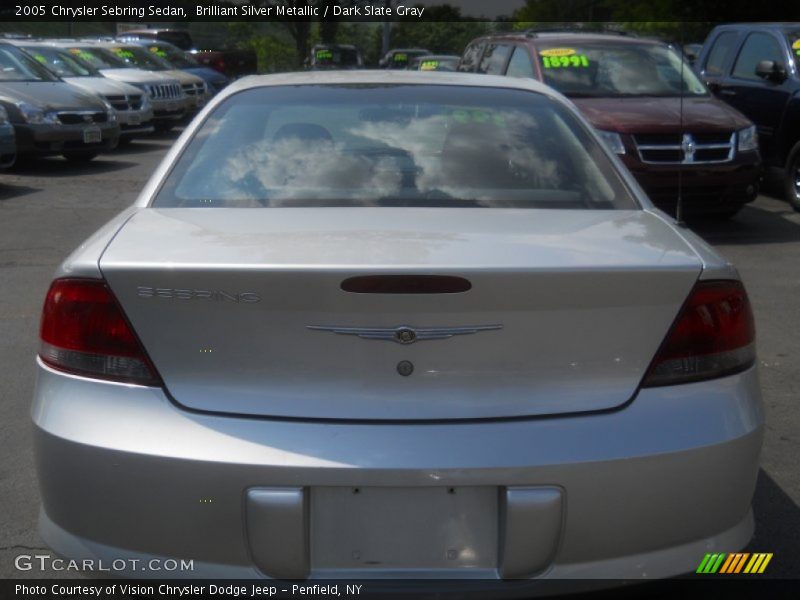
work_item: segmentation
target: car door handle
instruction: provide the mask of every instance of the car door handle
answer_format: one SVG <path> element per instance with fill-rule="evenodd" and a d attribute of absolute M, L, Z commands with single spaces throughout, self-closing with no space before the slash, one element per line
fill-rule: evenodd
<path fill-rule="evenodd" d="M 722 95 L 732 97 L 737 95 L 737 92 L 735 90 L 727 89 L 720 89 L 718 94 Z"/>

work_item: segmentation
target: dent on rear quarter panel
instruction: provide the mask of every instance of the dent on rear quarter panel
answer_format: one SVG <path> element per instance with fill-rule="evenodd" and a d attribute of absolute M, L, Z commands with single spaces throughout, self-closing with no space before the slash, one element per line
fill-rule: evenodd
<path fill-rule="evenodd" d="M 108 245 L 126 222 L 137 212 L 138 208 L 131 206 L 113 218 L 93 234 L 69 255 L 59 266 L 54 274 L 54 278 L 71 277 L 102 278 L 102 273 L 99 267 L 99 260 Z"/>

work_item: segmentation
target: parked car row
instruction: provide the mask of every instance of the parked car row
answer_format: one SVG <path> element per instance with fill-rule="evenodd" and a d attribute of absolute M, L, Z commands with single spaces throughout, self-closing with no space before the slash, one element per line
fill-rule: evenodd
<path fill-rule="evenodd" d="M 9 167 L 17 156 L 43 156 L 60 154 L 70 160 L 90 160 L 99 154 L 113 149 L 120 143 L 158 131 L 167 131 L 200 110 L 212 96 L 227 85 L 228 79 L 222 74 L 197 64 L 169 43 L 132 40 L 61 40 L 24 38 L 0 41 L 0 167 Z"/>
<path fill-rule="evenodd" d="M 654 202 L 665 211 L 676 213 L 680 202 L 682 214 L 729 218 L 757 196 L 765 166 L 782 168 L 785 194 L 792 206 L 800 212 L 800 23 L 756 23 L 717 26 L 704 44 L 677 45 L 615 33 L 558 30 L 497 33 L 471 41 L 461 57 L 434 55 L 422 48 L 393 49 L 384 56 L 379 65 L 386 69 L 443 70 L 532 78 L 544 82 L 571 99 L 595 127 Z"/>

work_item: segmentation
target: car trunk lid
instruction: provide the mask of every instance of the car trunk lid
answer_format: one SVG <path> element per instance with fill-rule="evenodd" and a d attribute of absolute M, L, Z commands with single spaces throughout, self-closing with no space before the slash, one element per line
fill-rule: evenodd
<path fill-rule="evenodd" d="M 660 218 L 645 211 L 361 208 L 200 209 L 143 209 L 127 222 L 101 257 L 101 269 L 164 381 L 174 401 L 190 409 L 235 414 L 308 419 L 401 420 L 506 418 L 610 409 L 630 401 L 651 360 L 702 269 L 701 261 L 684 240 Z M 446 276 L 469 282 L 469 289 L 444 293 L 358 293 L 342 290 L 342 283 L 356 276 Z M 443 328 L 476 329 L 425 340 L 425 332 Z M 406 326 L 417 335 L 412 343 L 400 343 L 393 332 Z M 384 338 L 337 330 L 381 330 Z"/>

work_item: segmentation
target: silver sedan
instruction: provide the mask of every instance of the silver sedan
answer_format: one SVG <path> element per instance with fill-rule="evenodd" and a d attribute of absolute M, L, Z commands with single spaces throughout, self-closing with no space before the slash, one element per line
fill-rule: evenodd
<path fill-rule="evenodd" d="M 154 558 L 189 561 L 186 576 L 305 578 L 439 577 L 509 579 L 667 577 L 695 570 L 707 551 L 733 552 L 747 545 L 754 530 L 751 509 L 764 424 L 755 360 L 753 315 L 736 268 L 653 206 L 629 174 L 570 103 L 551 89 L 530 80 L 446 73 L 353 71 L 304 73 L 245 78 L 225 89 L 185 131 L 134 204 L 81 245 L 60 267 L 45 300 L 33 413 L 43 505 L 40 524 L 43 538 L 58 554 L 139 566 Z M 127 565 L 122 574 L 153 576 Z"/>

